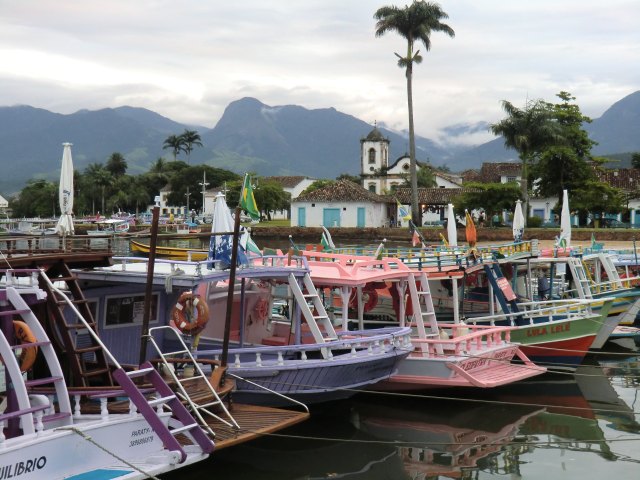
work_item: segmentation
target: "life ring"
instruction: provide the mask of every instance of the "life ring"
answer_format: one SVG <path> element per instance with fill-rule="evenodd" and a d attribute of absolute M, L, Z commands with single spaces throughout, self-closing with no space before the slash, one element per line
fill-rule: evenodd
<path fill-rule="evenodd" d="M 20 341 L 21 344 L 29 344 L 37 342 L 35 336 L 31 330 L 25 322 L 17 320 L 13 320 L 14 332 L 16 339 Z M 21 372 L 26 372 L 32 367 L 35 362 L 38 350 L 37 346 L 33 345 L 22 349 L 19 360 Z"/>
<path fill-rule="evenodd" d="M 176 304 L 173 308 L 171 314 L 171 319 L 177 328 L 184 334 L 195 335 L 201 332 L 206 325 L 209 319 L 209 311 L 207 303 L 200 298 L 200 296 L 190 291 L 181 294 Z"/>
<path fill-rule="evenodd" d="M 363 306 L 364 312 L 369 312 L 374 309 L 378 302 L 378 294 L 375 288 L 371 286 L 366 286 L 363 290 L 363 298 L 364 304 Z M 349 306 L 355 309 L 358 305 L 358 290 L 354 288 L 350 295 L 349 302 Z"/>

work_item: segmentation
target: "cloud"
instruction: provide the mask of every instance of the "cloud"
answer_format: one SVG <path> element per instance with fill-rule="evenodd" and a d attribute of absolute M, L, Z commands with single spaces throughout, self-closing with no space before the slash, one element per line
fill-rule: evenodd
<path fill-rule="evenodd" d="M 405 41 L 394 33 L 375 38 L 373 12 L 387 2 L 367 0 L 306 0 L 302 2 L 246 0 L 242 3 L 155 0 L 95 2 L 38 0 L 18 2 L 4 2 L 0 15 L 0 105 L 27 104 L 63 113 L 125 104 L 147 108 L 178 121 L 212 127 L 230 102 L 249 95 L 269 105 L 298 104 L 311 109 L 332 107 L 372 123 L 375 119 L 400 130 L 407 128 L 406 86 L 403 71 L 397 67 L 394 52 L 405 52 Z M 494 122 L 502 118 L 500 100 L 524 103 L 528 97 L 553 101 L 560 90 L 572 92 L 584 113 L 596 118 L 614 102 L 638 89 L 640 70 L 629 66 L 640 64 L 639 10 L 635 0 L 612 0 L 605 6 L 593 0 L 519 2 L 458 0 L 454 2 L 440 2 L 456 35 L 453 39 L 441 33 L 432 34 L 432 49 L 424 54 L 424 62 L 414 68 L 414 102 L 416 130 L 421 135 L 441 139 L 447 126 L 460 123 Z"/>

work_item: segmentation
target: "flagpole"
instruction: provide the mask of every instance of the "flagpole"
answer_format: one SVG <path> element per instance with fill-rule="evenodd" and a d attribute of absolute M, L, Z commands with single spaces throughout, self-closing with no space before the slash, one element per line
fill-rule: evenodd
<path fill-rule="evenodd" d="M 221 367 L 223 368 L 227 366 L 232 312 L 235 283 L 237 259 L 238 242 L 240 222 L 241 209 L 238 205 L 235 209 L 232 243 L 231 262 L 229 274 L 229 283 L 227 295 L 227 299 L 223 345 L 221 357 Z M 224 376 L 220 383 L 224 385 Z"/>

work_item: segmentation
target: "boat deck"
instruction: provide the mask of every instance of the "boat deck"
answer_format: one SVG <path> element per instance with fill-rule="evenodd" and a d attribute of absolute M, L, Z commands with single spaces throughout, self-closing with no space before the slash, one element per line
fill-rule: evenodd
<path fill-rule="evenodd" d="M 216 434 L 214 442 L 216 451 L 274 432 L 301 422 L 309 418 L 309 413 L 278 408 L 243 404 L 232 404 L 230 412 L 240 427 L 239 432 L 213 418 L 208 419 L 207 422 Z"/>

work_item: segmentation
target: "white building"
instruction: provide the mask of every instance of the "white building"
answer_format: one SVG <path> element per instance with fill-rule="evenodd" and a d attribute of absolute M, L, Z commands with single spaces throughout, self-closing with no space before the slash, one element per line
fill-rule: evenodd
<path fill-rule="evenodd" d="M 395 210 L 395 201 L 373 193 L 348 180 L 340 180 L 325 187 L 299 196 L 291 201 L 291 226 L 310 227 L 384 227 L 389 225 L 389 219 Z"/>
<path fill-rule="evenodd" d="M 267 181 L 277 183 L 282 186 L 283 190 L 290 195 L 290 199 L 295 199 L 315 181 L 315 179 L 304 176 L 271 176 L 269 177 L 264 177 L 264 181 Z M 273 210 L 269 213 L 272 219 L 286 219 L 291 217 L 289 209 L 285 210 L 279 210 L 277 211 Z"/>
<path fill-rule="evenodd" d="M 166 215 L 173 214 L 176 216 L 186 216 L 186 205 L 178 206 L 172 206 L 168 204 L 168 196 L 171 192 L 171 187 L 168 183 L 166 186 L 161 189 L 159 195 L 155 196 L 154 201 L 154 205 L 149 205 L 148 211 L 151 211 L 154 206 L 158 206 L 160 209 L 160 215 Z"/>

